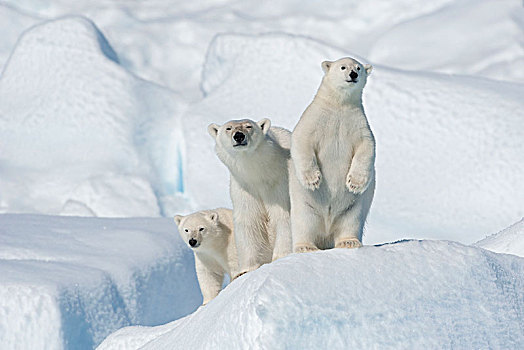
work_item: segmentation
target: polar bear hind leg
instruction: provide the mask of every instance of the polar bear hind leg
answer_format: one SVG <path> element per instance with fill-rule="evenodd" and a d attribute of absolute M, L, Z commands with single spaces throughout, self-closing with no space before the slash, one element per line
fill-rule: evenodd
<path fill-rule="evenodd" d="M 291 212 L 292 240 L 293 238 L 293 251 L 296 253 L 301 253 L 319 250 L 319 248 L 316 243 L 319 236 L 321 237 L 325 236 L 325 227 L 323 218 L 311 207 L 302 200 L 297 201 L 292 203 Z"/>
<path fill-rule="evenodd" d="M 362 210 L 362 201 L 357 201 L 353 206 L 344 213 L 341 214 L 338 218 L 332 229 L 334 237 L 335 248 L 357 248 L 362 246 L 361 240 L 362 236 L 363 226 L 361 222 Z"/>
<path fill-rule="evenodd" d="M 334 223 L 332 231 L 334 236 L 335 248 L 357 248 L 362 246 L 362 240 L 364 225 L 370 208 L 374 193 L 375 183 L 374 179 L 372 179 L 367 190 L 361 195 L 353 205 L 340 215 Z"/>

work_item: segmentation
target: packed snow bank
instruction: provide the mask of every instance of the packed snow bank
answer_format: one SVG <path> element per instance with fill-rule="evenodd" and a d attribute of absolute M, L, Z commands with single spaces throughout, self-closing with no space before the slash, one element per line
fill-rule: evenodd
<path fill-rule="evenodd" d="M 118 57 L 100 31 L 87 19 L 80 17 L 69 17 L 38 25 L 27 31 L 19 40 L 0 78 L 0 204 L 0 212 L 33 212 L 51 214 L 60 213 L 103 216 L 157 216 L 166 211 L 171 216 L 173 198 L 183 194 L 184 188 L 181 172 L 183 140 L 178 120 L 184 105 L 173 92 L 135 77 L 119 65 Z"/>
<path fill-rule="evenodd" d="M 133 324 L 152 325 L 162 324 L 184 316 L 193 311 L 201 304 L 202 298 L 194 270 L 193 254 L 180 239 L 173 222 L 169 219 L 112 219 L 78 218 L 12 214 L 5 214 L 0 216 L 0 340 L 3 349 L 58 349 L 62 348 L 91 349 L 116 329 Z"/>
<path fill-rule="evenodd" d="M 377 188 L 365 239 L 367 243 L 390 241 L 403 237 L 452 239 L 470 243 L 519 219 L 524 215 L 524 183 L 521 179 L 524 173 L 524 145 L 522 141 L 522 121 L 524 117 L 524 85 L 458 76 L 400 71 L 377 65 L 374 70 L 364 91 L 364 105 L 377 141 Z M 229 205 L 228 186 L 228 172 L 213 153 L 214 142 L 205 131 L 209 122 L 222 123 L 230 119 L 249 118 L 257 120 L 268 116 L 277 125 L 292 129 L 316 92 L 322 77 L 320 63 L 324 60 L 354 55 L 305 38 L 287 35 L 219 35 L 209 48 L 201 86 L 207 97 L 190 107 L 183 120 L 187 140 L 199 140 L 186 144 L 188 163 L 186 167 L 188 192 L 202 208 Z"/>
<path fill-rule="evenodd" d="M 518 222 L 509 227 L 478 242 L 474 245 L 499 253 L 513 254 L 524 257 L 524 218 Z"/>
<path fill-rule="evenodd" d="M 17 40 L 22 32 L 29 27 L 41 20 L 35 16 L 29 15 L 26 11 L 21 11 L 15 7 L 4 2 L 0 3 L 0 33 L 2 33 L 2 40 L 0 40 L 0 71 L 1 71 L 10 54 L 15 46 Z"/>
<path fill-rule="evenodd" d="M 520 39 L 524 34 L 524 9 L 521 3 L 511 0 L 494 1 L 488 0 L 475 0 L 471 1 L 455 1 L 432 13 L 400 23 L 381 35 L 373 45 L 368 57 L 374 61 L 407 70 L 437 71 L 449 73 L 474 75 L 499 80 L 524 82 L 524 47 Z"/>
<path fill-rule="evenodd" d="M 234 281 L 217 298 L 191 315 L 167 325 L 153 328 L 125 328 L 108 337 L 98 349 L 213 349 L 217 348 L 238 349 L 256 348 L 265 349 L 326 349 L 413 348 L 521 348 L 524 344 L 524 259 L 509 255 L 500 255 L 477 248 L 446 241 L 406 241 L 382 246 L 369 246 L 354 250 L 334 250 L 289 256 L 267 265 Z"/>
<path fill-rule="evenodd" d="M 198 83 L 206 49 L 213 37 L 219 33 L 233 33 L 256 34 L 271 32 L 280 32 L 307 36 L 334 46 L 346 48 L 377 63 L 400 68 L 433 70 L 462 74 L 476 74 L 503 80 L 524 82 L 524 52 L 521 41 L 524 28 L 521 3 L 514 0 L 433 0 L 381 0 L 361 1 L 331 0 L 328 7 L 322 2 L 306 2 L 298 0 L 285 0 L 276 2 L 221 0 L 211 0 L 192 2 L 176 0 L 154 1 L 130 1 L 112 0 L 98 1 L 38 0 L 2 0 L 0 6 L 10 8 L 9 17 L 0 18 L 0 29 L 2 21 L 12 23 L 12 18 L 30 16 L 50 19 L 70 14 L 81 14 L 94 20 L 107 36 L 126 67 L 140 76 L 178 90 L 190 100 L 199 99 Z M 10 27 L 5 44 L 11 46 L 23 28 L 19 25 Z"/>
<path fill-rule="evenodd" d="M 42 0 L 37 1 L 3 0 L 0 6 L 9 6 L 21 13 L 49 19 L 72 14 L 81 14 L 94 20 L 111 41 L 125 66 L 140 76 L 177 90 L 191 101 L 201 98 L 198 84 L 206 50 L 215 34 L 228 32 L 257 34 L 267 32 L 282 32 L 305 35 L 342 47 L 353 47 L 358 52 L 364 53 L 383 32 L 395 25 L 439 9 L 451 1 L 398 0 L 394 4 L 387 0 L 348 4 L 346 0 L 332 0 L 329 7 L 321 3 L 309 3 L 293 0 L 266 3 L 255 0 L 238 1 L 230 0 L 210 0 L 191 2 L 177 0 L 155 1 L 133 1 L 107 0 L 102 3 L 92 1 Z"/>

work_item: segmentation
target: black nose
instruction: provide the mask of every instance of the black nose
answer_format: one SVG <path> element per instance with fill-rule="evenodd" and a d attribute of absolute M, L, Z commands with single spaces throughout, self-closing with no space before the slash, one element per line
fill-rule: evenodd
<path fill-rule="evenodd" d="M 354 72 L 356 71 L 351 71 L 350 74 L 349 73 L 351 79 L 354 80 L 358 77 L 358 73 Z"/>
<path fill-rule="evenodd" d="M 241 132 L 237 132 L 233 135 L 233 139 L 237 142 L 240 143 L 244 141 L 245 139 L 245 135 Z"/>
<path fill-rule="evenodd" d="M 192 238 L 189 240 L 189 244 L 192 248 L 193 247 L 197 244 L 197 240 L 196 240 Z"/>

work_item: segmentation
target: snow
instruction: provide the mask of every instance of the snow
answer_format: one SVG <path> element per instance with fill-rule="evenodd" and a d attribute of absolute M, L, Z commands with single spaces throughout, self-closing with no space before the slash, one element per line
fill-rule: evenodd
<path fill-rule="evenodd" d="M 186 315 L 195 310 L 202 300 L 194 269 L 193 255 L 181 240 L 172 221 L 164 218 L 148 219 L 111 219 L 45 216 L 40 215 L 2 214 L 0 218 L 0 313 L 0 338 L 3 349 L 28 349 L 93 348 L 114 330 L 131 324 L 158 325 Z"/>
<path fill-rule="evenodd" d="M 481 74 L 491 78 L 524 82 L 524 52 L 521 41 L 524 24 L 521 4 L 514 0 L 503 0 L 495 2 L 488 0 L 433 1 L 415 0 L 400 0 L 393 2 L 386 0 L 363 1 L 332 0 L 329 5 L 290 0 L 268 3 L 257 1 L 209 0 L 190 3 L 177 0 L 149 1 L 145 2 L 109 0 L 103 2 L 55 0 L 4 0 L 0 6 L 10 9 L 10 13 L 1 17 L 8 23 L 16 20 L 20 24 L 9 27 L 14 36 L 36 20 L 51 19 L 70 14 L 82 14 L 97 23 L 117 51 L 124 66 L 140 76 L 179 91 L 185 97 L 192 101 L 200 99 L 198 84 L 207 46 L 217 33 L 233 33 L 256 34 L 271 32 L 280 32 L 311 37 L 335 47 L 347 48 L 376 63 L 403 69 L 409 61 L 424 70 L 454 73 Z M 512 73 L 506 74 L 509 66 Z M 12 46 L 10 41 L 3 45 Z M 504 73 L 503 78 L 497 72 Z"/>
<path fill-rule="evenodd" d="M 102 34 L 93 23 L 83 17 L 68 17 L 34 26 L 22 35 L 3 72 L 0 81 L 0 166 L 2 170 L 0 212 L 33 212 L 49 214 L 71 214 L 105 216 L 158 216 L 169 208 L 169 201 L 183 192 L 183 183 L 178 175 L 183 139 L 179 125 L 179 118 L 185 103 L 172 91 L 136 77 L 118 65 L 118 57 Z"/>
<path fill-rule="evenodd" d="M 496 1 L 484 0 L 470 0 L 452 3 L 427 15 L 408 20 L 395 26 L 376 41 L 368 56 L 371 60 L 402 69 L 423 71 L 428 70 L 448 73 L 465 74 L 505 81 L 524 82 L 524 46 L 519 41 L 523 34 L 524 9 L 521 3 L 511 0 Z"/>
<path fill-rule="evenodd" d="M 108 337 L 97 349 L 211 349 L 222 348 L 235 349 L 258 348 L 262 349 L 315 348 L 336 349 L 367 348 L 521 348 L 524 344 L 523 322 L 524 302 L 524 259 L 508 255 L 502 255 L 448 241 L 405 241 L 379 246 L 370 246 L 355 250 L 338 249 L 314 253 L 292 255 L 267 265 L 234 281 L 215 299 L 189 316 L 164 326 L 151 328 L 139 327 L 125 328 Z"/>
<path fill-rule="evenodd" d="M 524 203 L 524 127 L 524 8 L 516 0 L 361 1 L 331 0 L 330 5 L 294 0 L 267 3 L 254 0 L 158 1 L 127 1 L 5 0 L 0 5 L 0 214 L 0 245 L 0 348 L 32 349 L 93 348 L 114 330 L 131 325 L 112 334 L 100 348 L 215 348 L 217 338 L 225 341 L 219 347 L 286 348 L 382 348 L 387 347 L 524 348 L 522 260 Z M 213 207 L 230 206 L 227 169 L 216 158 L 206 125 L 241 118 L 270 118 L 274 124 L 292 129 L 315 93 L 322 76 L 320 61 L 350 56 L 375 66 L 364 93 L 364 105 L 377 141 L 377 190 L 364 237 L 365 248 L 354 251 L 330 251 L 287 257 L 233 281 L 213 302 L 190 315 L 202 302 L 190 251 L 180 240 L 170 216 Z M 450 240 L 446 241 L 407 240 L 392 244 L 369 246 L 408 238 Z M 124 219 L 103 219 L 95 217 L 128 217 Z"/>
<path fill-rule="evenodd" d="M 475 246 L 490 250 L 499 253 L 512 254 L 524 257 L 524 218 L 507 228 L 497 233 L 483 239 L 476 243 Z"/>

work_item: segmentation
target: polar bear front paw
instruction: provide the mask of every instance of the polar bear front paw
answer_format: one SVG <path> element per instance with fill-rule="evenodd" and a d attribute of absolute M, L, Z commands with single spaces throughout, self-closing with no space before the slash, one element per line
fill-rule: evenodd
<path fill-rule="evenodd" d="M 354 248 L 358 248 L 362 247 L 362 243 L 356 238 L 347 238 L 341 240 L 336 243 L 335 248 L 347 248 L 351 249 Z"/>
<path fill-rule="evenodd" d="M 301 181 L 303 186 L 307 189 L 314 191 L 314 190 L 319 188 L 322 179 L 322 175 L 319 169 L 317 167 L 316 169 L 312 169 L 305 171 L 302 172 L 302 176 Z"/>
<path fill-rule="evenodd" d="M 308 244 L 297 244 L 299 245 L 295 245 L 294 250 L 295 253 L 304 253 L 316 251 L 320 250 L 316 247 L 312 245 Z"/>
<path fill-rule="evenodd" d="M 367 188 L 369 184 L 369 176 L 366 175 L 362 173 L 352 173 L 350 172 L 347 177 L 346 184 L 346 185 L 350 192 L 352 192 L 356 194 L 360 194 L 364 192 Z"/>

